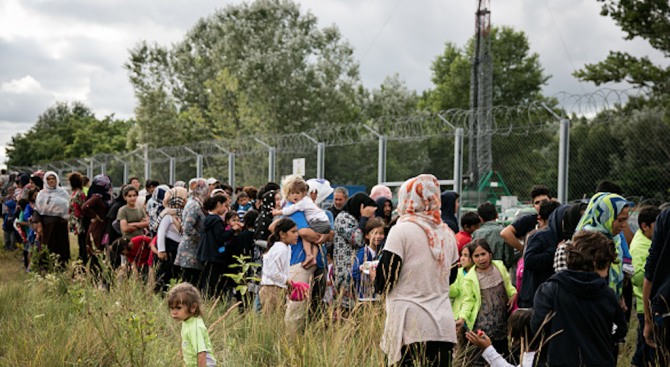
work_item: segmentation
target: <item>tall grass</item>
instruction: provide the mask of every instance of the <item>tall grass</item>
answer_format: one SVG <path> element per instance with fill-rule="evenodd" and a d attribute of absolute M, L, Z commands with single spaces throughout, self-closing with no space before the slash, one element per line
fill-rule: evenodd
<path fill-rule="evenodd" d="M 24 273 L 18 251 L 13 253 L 0 253 L 0 366 L 180 366 L 182 361 L 177 355 L 180 345 L 180 325 L 171 319 L 164 297 L 154 294 L 141 278 L 132 276 L 117 282 L 107 290 L 101 288 L 91 277 L 81 275 L 72 264 L 62 273 L 44 278 Z M 226 315 L 231 305 L 213 300 L 205 300 L 203 318 L 208 328 L 222 318 L 209 332 L 218 366 L 386 366 L 386 360 L 378 345 L 383 331 L 385 315 L 383 304 L 361 304 L 345 319 L 334 320 L 333 309 L 327 309 L 321 316 L 311 319 L 303 333 L 294 338 L 288 336 L 285 330 L 282 311 L 266 316 L 251 312 L 239 313 L 236 308 Z M 619 356 L 618 366 L 629 366 L 634 351 L 636 322 L 632 320 L 626 345 Z"/>

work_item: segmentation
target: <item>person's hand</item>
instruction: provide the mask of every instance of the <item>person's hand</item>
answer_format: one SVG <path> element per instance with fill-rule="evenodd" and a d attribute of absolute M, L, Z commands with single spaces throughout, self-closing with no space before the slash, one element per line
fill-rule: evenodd
<path fill-rule="evenodd" d="M 654 321 L 652 320 L 645 320 L 645 326 L 644 324 L 643 334 L 646 344 L 653 348 L 657 347 L 653 337 L 654 333 Z M 658 316 L 658 312 L 654 315 Z"/>
<path fill-rule="evenodd" d="M 510 298 L 507 304 L 508 306 L 508 312 L 510 312 L 513 308 L 517 299 L 518 295 L 518 292 L 511 297 Z"/>
<path fill-rule="evenodd" d="M 317 239 L 316 244 L 324 244 L 326 241 L 326 235 L 324 234 L 320 234 L 318 240 Z"/>
<path fill-rule="evenodd" d="M 238 223 L 235 223 L 232 227 L 233 230 L 237 232 L 241 231 L 242 229 L 242 225 Z"/>
<path fill-rule="evenodd" d="M 463 318 L 459 318 L 456 322 L 456 332 L 460 331 L 460 330 L 463 326 L 465 324 L 465 320 Z"/>
<path fill-rule="evenodd" d="M 472 331 L 467 331 L 465 335 L 466 339 L 478 347 L 479 349 L 484 350 L 493 344 L 490 339 L 482 330 L 478 330 L 479 335 Z"/>
<path fill-rule="evenodd" d="M 376 277 L 376 266 L 371 266 L 369 270 L 369 277 L 371 281 L 374 281 Z"/>
<path fill-rule="evenodd" d="M 377 208 L 374 206 L 364 206 L 364 204 L 361 204 L 361 210 L 360 208 L 361 216 L 369 218 L 373 217 L 375 212 Z"/>
<path fill-rule="evenodd" d="M 277 209 L 272 209 L 272 215 L 275 216 L 282 215 L 282 211 Z"/>
<path fill-rule="evenodd" d="M 158 258 L 162 261 L 166 261 L 167 259 L 167 253 L 165 252 L 159 252 L 157 256 L 158 256 Z"/>
<path fill-rule="evenodd" d="M 620 305 L 622 308 L 624 312 L 627 312 L 628 310 L 628 306 L 627 308 L 625 300 L 623 296 L 623 294 L 619 300 Z"/>

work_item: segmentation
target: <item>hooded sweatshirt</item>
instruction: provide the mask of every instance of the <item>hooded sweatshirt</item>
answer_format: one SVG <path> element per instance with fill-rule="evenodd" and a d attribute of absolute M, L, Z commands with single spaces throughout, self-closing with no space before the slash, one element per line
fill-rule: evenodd
<path fill-rule="evenodd" d="M 456 194 L 452 191 L 446 191 L 441 194 L 441 218 L 443 222 L 447 224 L 454 233 L 455 234 L 459 232 L 459 228 L 455 216 Z"/>
<path fill-rule="evenodd" d="M 235 231 L 231 229 L 226 232 L 224 223 L 220 216 L 210 213 L 205 217 L 204 228 L 197 247 L 197 260 L 202 263 L 207 262 L 213 262 L 227 265 L 230 256 L 225 252 L 230 252 L 224 245 L 233 238 Z"/>
<path fill-rule="evenodd" d="M 626 336 L 627 327 L 624 313 L 618 302 L 613 290 L 609 287 L 607 279 L 594 272 L 583 272 L 568 269 L 555 274 L 537 290 L 534 303 L 534 313 L 531 320 L 531 334 L 536 335 L 545 319 L 552 311 L 556 313 L 545 326 L 544 341 L 551 335 L 554 335 L 543 347 L 537 366 L 615 366 L 615 360 L 612 349 L 613 342 Z M 616 329 L 613 334 L 613 324 Z"/>
<path fill-rule="evenodd" d="M 555 251 L 558 245 L 563 239 L 563 227 L 562 223 L 564 214 L 570 207 L 570 205 L 562 205 L 549 216 L 546 229 L 538 231 L 531 235 L 527 242 L 524 254 L 524 270 L 521 287 L 518 299 L 518 306 L 522 308 L 528 308 L 533 307 L 533 301 L 535 293 L 539 286 L 554 274 L 553 264 Z"/>
<path fill-rule="evenodd" d="M 667 301 L 670 297 L 670 266 L 666 266 L 670 261 L 670 209 L 665 209 L 657 217 L 648 256 L 645 267 L 644 278 L 652 283 L 650 298 L 652 312 L 663 314 L 670 312 Z"/>

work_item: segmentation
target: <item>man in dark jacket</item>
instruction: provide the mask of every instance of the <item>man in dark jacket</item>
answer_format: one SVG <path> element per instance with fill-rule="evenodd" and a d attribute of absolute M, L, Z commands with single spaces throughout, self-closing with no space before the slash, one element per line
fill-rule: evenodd
<path fill-rule="evenodd" d="M 643 299 L 645 319 L 644 337 L 648 345 L 656 348 L 656 342 L 653 336 L 654 332 L 653 327 L 653 316 L 663 315 L 662 327 L 663 329 L 658 335 L 662 336 L 661 344 L 666 350 L 670 350 L 670 336 L 666 334 L 670 331 L 670 317 L 666 315 L 670 312 L 668 304 L 670 297 L 670 267 L 666 265 L 670 263 L 670 209 L 665 209 L 658 216 L 656 220 L 650 248 L 645 267 L 645 278 L 643 282 Z"/>
<path fill-rule="evenodd" d="M 568 269 L 555 274 L 537 290 L 534 301 L 534 312 L 531 322 L 531 331 L 535 336 L 539 331 L 544 333 L 538 337 L 544 340 L 537 366 L 605 366 L 614 367 L 616 362 L 612 347 L 613 342 L 626 336 L 627 330 L 625 314 L 607 280 L 610 264 L 617 259 L 614 243 L 601 233 L 594 231 L 584 231 L 575 235 L 573 243 L 566 246 Z"/>
<path fill-rule="evenodd" d="M 563 238 L 563 215 L 570 207 L 570 205 L 562 205 L 549 216 L 547 224 L 547 228 L 539 231 L 531 235 L 526 246 L 524 257 L 524 271 L 517 304 L 522 308 L 528 308 L 532 307 L 535 293 L 539 286 L 554 274 L 553 266 L 555 250 Z"/>

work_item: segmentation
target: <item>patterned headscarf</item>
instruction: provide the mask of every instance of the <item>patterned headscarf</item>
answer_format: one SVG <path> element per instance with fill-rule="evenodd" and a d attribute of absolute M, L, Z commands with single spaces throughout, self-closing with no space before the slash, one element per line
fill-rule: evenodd
<path fill-rule="evenodd" d="M 440 266 L 444 266 L 446 248 L 457 246 L 453 232 L 446 224 L 442 222 L 440 215 L 440 208 L 441 204 L 439 183 L 433 175 L 423 174 L 408 180 L 400 187 L 398 202 L 398 210 L 400 214 L 398 222 L 412 222 L 417 224 L 425 230 L 428 238 L 428 244 L 434 257 Z"/>
<path fill-rule="evenodd" d="M 193 198 L 197 200 L 202 204 L 206 198 L 209 192 L 209 187 L 207 184 L 205 179 L 201 178 L 196 178 L 191 180 L 189 184 L 190 188 L 189 195 Z"/>
<path fill-rule="evenodd" d="M 163 217 L 168 214 L 172 216 L 174 226 L 177 232 L 181 233 L 181 227 L 182 211 L 187 201 L 188 193 L 185 188 L 175 187 L 166 192 L 162 204 L 166 208 L 160 212 L 156 221 L 157 222 L 156 231 Z"/>
<path fill-rule="evenodd" d="M 187 188 L 186 182 L 182 181 L 178 181 L 174 183 L 174 187 Z"/>
<path fill-rule="evenodd" d="M 158 185 L 154 190 L 151 198 L 147 203 L 147 212 L 149 220 L 149 228 L 151 232 L 156 233 L 158 226 L 158 222 L 157 220 L 158 216 L 165 208 L 163 205 L 163 200 L 166 192 L 170 190 L 169 186 L 165 185 Z"/>
<path fill-rule="evenodd" d="M 112 187 L 112 183 L 110 178 L 106 175 L 102 174 L 98 174 L 92 179 L 90 187 L 88 191 L 87 200 L 91 198 L 92 196 L 97 195 L 101 197 L 105 203 L 109 205 L 112 198 L 112 192 L 111 194 Z"/>
<path fill-rule="evenodd" d="M 615 292 L 617 297 L 621 297 L 624 273 L 622 272 L 623 256 L 623 251 L 621 245 L 621 239 L 618 233 L 613 233 L 612 225 L 617 216 L 629 205 L 627 200 L 618 195 L 609 193 L 598 193 L 591 198 L 586 210 L 577 227 L 577 232 L 583 230 L 601 232 L 615 243 L 617 254 L 619 260 L 618 264 L 611 264 L 610 268 L 609 277 L 610 286 Z"/>
<path fill-rule="evenodd" d="M 254 239 L 262 240 L 267 241 L 271 233 L 270 234 L 269 228 L 273 220 L 272 210 L 275 209 L 275 199 L 277 192 L 273 190 L 264 194 L 262 198 L 260 211 L 259 215 L 256 220 L 254 227 Z"/>

